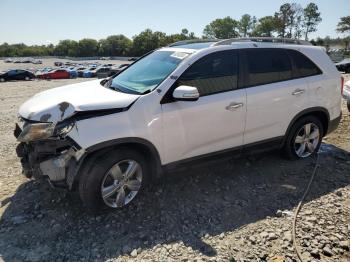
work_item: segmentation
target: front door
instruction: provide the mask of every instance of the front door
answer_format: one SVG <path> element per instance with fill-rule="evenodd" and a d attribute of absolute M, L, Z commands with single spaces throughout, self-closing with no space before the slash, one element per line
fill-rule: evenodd
<path fill-rule="evenodd" d="M 177 81 L 172 89 L 181 85 L 193 86 L 197 88 L 200 94 L 199 100 L 195 101 L 172 101 L 162 104 L 163 134 L 163 148 L 165 153 L 164 164 L 168 163 L 241 146 L 243 142 L 243 135 L 245 122 L 246 106 L 246 93 L 244 89 L 237 89 L 238 85 L 238 56 L 235 50 L 229 50 L 212 53 L 200 59 L 188 68 Z"/>

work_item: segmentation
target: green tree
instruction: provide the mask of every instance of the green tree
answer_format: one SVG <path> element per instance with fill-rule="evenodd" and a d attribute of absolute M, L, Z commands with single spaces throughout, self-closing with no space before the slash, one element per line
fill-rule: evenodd
<path fill-rule="evenodd" d="M 79 56 L 85 57 L 90 56 L 96 56 L 98 53 L 98 42 L 94 39 L 85 38 L 85 39 L 80 40 L 78 43 L 78 47 L 79 51 L 78 52 Z"/>
<path fill-rule="evenodd" d="M 123 35 L 111 35 L 113 36 L 109 36 L 105 39 L 100 40 L 99 43 L 99 52 L 104 55 L 111 56 L 123 56 L 129 53 L 130 50 L 132 46 L 132 42 L 130 39 Z"/>
<path fill-rule="evenodd" d="M 224 18 L 220 18 L 213 21 L 208 25 L 205 28 L 203 32 L 205 38 L 213 38 L 224 39 L 238 37 L 239 35 L 238 28 L 239 30 L 239 22 L 235 20 L 230 17 L 226 17 Z"/>
<path fill-rule="evenodd" d="M 252 33 L 253 36 L 264 37 L 272 37 L 274 32 L 276 32 L 280 29 L 278 24 L 279 22 L 276 17 L 272 16 L 267 16 L 260 18 L 253 32 Z"/>
<path fill-rule="evenodd" d="M 133 37 L 133 42 L 132 53 L 137 56 L 143 55 L 144 54 L 150 51 L 158 48 L 167 44 L 166 34 L 162 32 L 154 32 L 150 29 L 146 29 L 146 30 L 140 33 L 140 34 Z"/>
<path fill-rule="evenodd" d="M 344 38 L 343 42 L 344 42 L 346 50 L 348 48 L 350 40 L 350 16 L 340 17 L 340 22 L 338 23 L 336 31 L 340 33 L 344 33 L 349 35 L 348 36 Z"/>
<path fill-rule="evenodd" d="M 292 8 L 291 4 L 287 3 L 286 3 L 282 5 L 281 4 L 279 11 L 275 13 L 275 22 L 279 38 L 280 37 L 287 37 L 287 31 L 290 24 L 290 17 L 292 13 Z"/>
<path fill-rule="evenodd" d="M 250 35 L 252 31 L 253 31 L 256 24 L 256 17 L 253 16 L 253 17 L 248 14 L 244 14 L 241 18 L 239 22 L 239 31 L 242 37 L 246 37 Z"/>
<path fill-rule="evenodd" d="M 187 37 L 189 33 L 188 29 L 185 28 L 181 30 L 181 34 Z"/>
<path fill-rule="evenodd" d="M 346 17 L 342 17 L 341 16 L 340 21 L 337 25 L 337 27 L 336 31 L 340 33 L 345 33 L 350 35 L 350 16 L 344 16 Z"/>
<path fill-rule="evenodd" d="M 73 40 L 65 39 L 67 40 L 63 40 L 59 41 L 59 42 L 54 49 L 54 54 L 60 56 L 77 56 L 79 55 L 78 52 L 79 51 L 78 42 L 77 42 Z"/>
<path fill-rule="evenodd" d="M 304 10 L 304 32 L 305 40 L 308 40 L 308 37 L 309 33 L 318 31 L 317 30 L 317 25 L 322 21 L 321 14 L 318 10 L 318 6 L 314 3 L 309 3 Z"/>
<path fill-rule="evenodd" d="M 288 37 L 293 38 L 297 38 L 297 39 L 301 38 L 303 29 L 302 27 L 302 23 L 304 18 L 304 10 L 301 6 L 300 4 L 292 3 L 291 5 L 291 9 L 289 15 L 288 27 L 289 29 L 287 36 Z"/>

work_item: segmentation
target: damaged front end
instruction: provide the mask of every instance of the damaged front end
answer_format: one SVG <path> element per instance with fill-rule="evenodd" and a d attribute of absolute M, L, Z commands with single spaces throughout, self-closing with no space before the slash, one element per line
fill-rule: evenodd
<path fill-rule="evenodd" d="M 75 122 L 63 122 L 58 124 L 37 122 L 21 119 L 20 124 L 17 123 L 14 133 L 15 136 L 20 143 L 16 149 L 18 157 L 20 157 L 24 175 L 29 178 L 39 179 L 44 177 L 47 178 L 52 185 L 57 186 L 72 188 L 75 176 L 80 166 L 81 161 L 84 155 L 84 150 L 70 138 L 66 136 L 69 132 L 75 126 Z"/>

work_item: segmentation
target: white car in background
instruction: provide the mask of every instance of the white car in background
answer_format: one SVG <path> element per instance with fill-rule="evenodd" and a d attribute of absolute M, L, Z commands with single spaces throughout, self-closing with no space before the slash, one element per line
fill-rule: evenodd
<path fill-rule="evenodd" d="M 26 176 L 38 178 L 45 177 L 54 185 L 78 190 L 85 205 L 93 210 L 100 207 L 120 208 L 132 202 L 136 196 L 156 178 L 171 170 L 215 157 L 228 158 L 248 152 L 259 152 L 274 149 L 281 149 L 289 159 L 300 159 L 310 157 L 318 151 L 323 137 L 337 128 L 341 117 L 341 75 L 323 49 L 298 40 L 266 38 L 251 38 L 177 43 L 154 51 L 146 55 L 112 78 L 85 82 L 52 89 L 39 93 L 24 103 L 19 110 L 20 119 L 15 131 L 15 136 L 20 143 L 16 149 Z"/>
<path fill-rule="evenodd" d="M 343 94 L 343 98 L 347 101 L 347 106 L 349 113 L 350 111 L 350 80 L 348 81 L 344 84 Z"/>

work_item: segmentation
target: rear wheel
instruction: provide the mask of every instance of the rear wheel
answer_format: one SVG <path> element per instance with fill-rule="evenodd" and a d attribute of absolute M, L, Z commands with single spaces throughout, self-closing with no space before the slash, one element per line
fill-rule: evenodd
<path fill-rule="evenodd" d="M 91 210 L 97 210 L 103 208 L 109 208 L 118 209 L 128 205 L 141 193 L 147 184 L 149 175 L 148 167 L 144 157 L 138 152 L 127 149 L 123 149 L 115 151 L 110 151 L 99 157 L 91 167 L 85 170 L 85 173 L 81 175 L 79 183 L 79 190 L 80 196 L 84 204 Z"/>
<path fill-rule="evenodd" d="M 29 81 L 30 79 L 27 75 L 25 78 L 26 81 Z"/>
<path fill-rule="evenodd" d="M 298 120 L 291 128 L 285 143 L 284 150 L 286 156 L 291 159 L 297 159 L 306 158 L 318 152 L 319 148 L 321 144 L 324 132 L 323 126 L 320 120 L 313 116 L 307 116 Z"/>
<path fill-rule="evenodd" d="M 4 78 L 0 78 L 0 82 L 5 82 L 5 79 Z"/>

